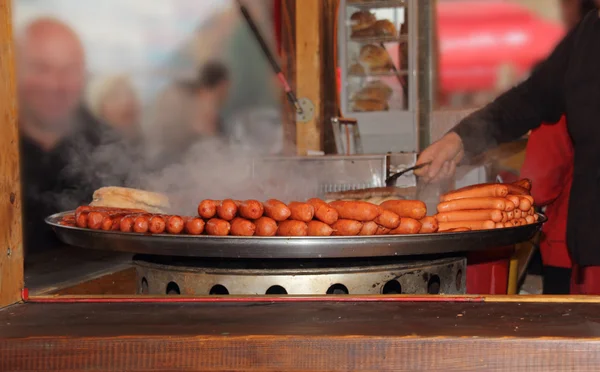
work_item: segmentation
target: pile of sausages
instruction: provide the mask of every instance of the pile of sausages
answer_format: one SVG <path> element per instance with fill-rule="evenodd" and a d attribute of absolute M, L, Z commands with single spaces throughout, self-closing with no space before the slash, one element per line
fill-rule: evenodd
<path fill-rule="evenodd" d="M 96 230 L 130 232 L 160 234 L 164 233 L 175 234 L 184 234 L 199 235 L 203 233 L 205 229 L 205 223 L 201 218 L 193 217 L 184 217 L 175 215 L 157 214 L 152 214 L 140 209 L 117 208 L 86 206 L 80 206 L 75 211 L 73 215 L 68 215 L 63 218 L 60 224 L 68 226 L 74 226 Z"/>
<path fill-rule="evenodd" d="M 255 200 L 236 201 L 231 199 L 219 200 L 202 200 L 198 206 L 198 216 L 189 217 L 163 214 L 150 214 L 142 210 L 85 206 L 78 207 L 73 215 L 65 216 L 60 224 L 97 230 L 160 234 L 178 234 L 224 236 L 327 236 L 388 235 L 430 233 L 438 231 L 438 224 L 435 218 L 426 216 L 426 207 L 423 202 L 416 200 L 388 200 L 378 205 L 361 201 L 336 201 L 328 203 L 320 199 L 313 198 L 305 202 L 292 202 L 288 204 L 273 199 L 262 202 Z"/>
<path fill-rule="evenodd" d="M 483 184 L 466 187 L 448 193 L 441 196 L 437 209 L 438 213 L 434 216 L 438 222 L 440 232 L 449 231 L 461 231 L 480 230 L 518 226 L 535 223 L 539 218 L 534 209 L 534 198 L 530 195 L 531 183 L 527 178 L 512 184 Z"/>
<path fill-rule="evenodd" d="M 256 200 L 237 201 L 229 199 L 220 201 L 210 200 L 202 200 L 198 207 L 198 215 L 207 221 L 207 230 L 209 224 L 218 226 L 218 230 L 206 231 L 210 235 L 261 236 L 340 236 L 406 234 L 413 234 L 437 231 L 437 221 L 433 218 L 426 218 L 426 207 L 423 202 L 415 200 L 404 200 L 388 201 L 378 205 L 361 201 L 336 201 L 329 203 L 316 198 L 301 202 L 292 202 L 288 204 L 271 198 L 263 203 Z"/>

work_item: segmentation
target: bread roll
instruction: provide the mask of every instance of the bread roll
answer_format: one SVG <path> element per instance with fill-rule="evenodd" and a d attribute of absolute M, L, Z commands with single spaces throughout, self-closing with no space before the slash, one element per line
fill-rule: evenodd
<path fill-rule="evenodd" d="M 376 69 L 380 69 L 385 68 L 390 69 L 392 65 L 392 61 L 387 51 L 382 47 L 372 44 L 368 44 L 361 48 L 358 60 L 361 65 L 372 71 Z"/>
<path fill-rule="evenodd" d="M 368 11 L 364 10 L 363 11 L 359 11 L 352 14 L 350 19 L 351 23 L 351 28 L 353 32 L 367 29 L 374 25 L 377 21 L 375 15 Z"/>
<path fill-rule="evenodd" d="M 142 190 L 120 187 L 102 187 L 94 192 L 93 199 L 89 206 L 95 206 L 115 208 L 125 208 L 142 209 L 152 213 L 166 213 L 170 207 L 169 199 L 166 195 Z"/>
<path fill-rule="evenodd" d="M 376 31 L 376 30 L 372 25 L 371 27 L 354 31 L 351 34 L 351 38 L 354 39 L 366 38 L 373 37 L 377 36 Z"/>
<path fill-rule="evenodd" d="M 393 89 L 388 85 L 380 80 L 375 80 L 368 82 L 365 86 L 365 88 L 376 88 L 384 91 L 388 97 L 388 98 L 392 96 L 393 92 Z"/>
<path fill-rule="evenodd" d="M 371 28 L 376 36 L 379 36 L 394 37 L 398 35 L 398 32 L 396 28 L 392 22 L 388 20 L 379 20 L 375 22 L 375 23 Z"/>
<path fill-rule="evenodd" d="M 364 67 L 360 64 L 359 63 L 355 63 L 349 67 L 348 73 L 351 75 L 365 76 L 365 71 Z"/>
<path fill-rule="evenodd" d="M 356 100 L 352 102 L 352 110 L 355 112 L 366 112 L 381 111 L 385 111 L 389 110 L 389 106 L 387 101 L 371 100 Z"/>
<path fill-rule="evenodd" d="M 363 88 L 354 94 L 352 98 L 354 100 L 367 100 L 384 101 L 388 101 L 392 95 L 393 91 L 390 87 L 383 83 L 379 84 L 368 84 Z"/>

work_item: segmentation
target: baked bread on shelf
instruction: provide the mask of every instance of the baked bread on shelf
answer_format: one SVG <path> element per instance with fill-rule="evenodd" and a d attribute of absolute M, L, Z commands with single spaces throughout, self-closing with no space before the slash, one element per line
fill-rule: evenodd
<path fill-rule="evenodd" d="M 389 105 L 387 101 L 378 100 L 370 99 L 359 99 L 352 101 L 352 111 L 357 112 L 366 112 L 381 111 L 385 111 L 389 110 Z"/>
<path fill-rule="evenodd" d="M 398 33 L 396 28 L 392 22 L 386 19 L 382 20 L 380 20 L 376 21 L 372 27 L 374 35 L 377 36 L 393 37 L 397 36 Z"/>
<path fill-rule="evenodd" d="M 380 46 L 372 44 L 367 44 L 362 47 L 359 54 L 358 62 L 365 67 L 368 71 L 388 71 L 393 67 L 393 63 L 386 49 Z"/>
<path fill-rule="evenodd" d="M 374 25 L 377 20 L 374 14 L 370 12 L 365 10 L 361 10 L 356 12 L 352 14 L 350 19 L 352 32 L 355 32 L 363 30 L 368 29 Z"/>

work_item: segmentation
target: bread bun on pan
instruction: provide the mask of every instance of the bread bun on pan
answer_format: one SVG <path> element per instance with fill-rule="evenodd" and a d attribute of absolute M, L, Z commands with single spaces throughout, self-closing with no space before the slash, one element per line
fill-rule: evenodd
<path fill-rule="evenodd" d="M 97 206 L 115 208 L 127 208 L 142 209 L 152 213 L 166 213 L 170 207 L 169 198 L 163 194 L 130 188 L 109 186 L 110 187 L 103 187 L 95 191 L 93 195 L 93 200 L 89 206 Z"/>

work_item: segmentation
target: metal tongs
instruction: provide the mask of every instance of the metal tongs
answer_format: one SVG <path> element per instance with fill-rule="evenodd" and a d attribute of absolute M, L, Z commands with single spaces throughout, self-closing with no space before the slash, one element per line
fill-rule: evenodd
<path fill-rule="evenodd" d="M 244 5 L 241 0 L 237 0 L 240 11 L 263 52 L 283 87 L 284 90 L 290 102 L 295 108 L 297 113 L 301 115 L 304 113 L 302 106 L 292 90 L 288 81 L 284 75 L 282 70 L 261 33 L 258 28 L 258 27 L 247 9 Z"/>
<path fill-rule="evenodd" d="M 410 167 L 402 170 L 390 176 L 385 180 L 386 186 L 390 187 L 394 186 L 398 178 L 407 173 L 416 170 L 420 169 L 431 164 L 431 162 L 426 162 L 421 164 Z"/>

